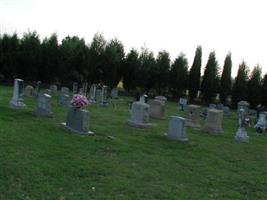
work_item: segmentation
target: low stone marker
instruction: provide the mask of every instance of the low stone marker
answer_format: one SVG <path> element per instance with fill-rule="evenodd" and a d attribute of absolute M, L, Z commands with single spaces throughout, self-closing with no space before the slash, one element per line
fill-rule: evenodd
<path fill-rule="evenodd" d="M 253 127 L 255 128 L 257 133 L 264 133 L 262 132 L 266 131 L 267 127 L 267 112 L 261 112 L 259 115 L 258 121 L 257 122 L 255 126 Z"/>
<path fill-rule="evenodd" d="M 33 112 L 38 116 L 45 117 L 49 117 L 49 118 L 53 117 L 53 113 L 51 111 L 51 96 L 47 94 L 39 94 L 38 96 L 37 107 L 35 111 Z"/>
<path fill-rule="evenodd" d="M 149 122 L 149 105 L 145 103 L 139 102 L 135 102 L 132 104 L 131 111 L 131 117 L 129 121 L 128 119 L 128 125 L 133 127 L 142 128 L 147 128 L 151 127 L 151 124 Z"/>
<path fill-rule="evenodd" d="M 15 79 L 14 81 L 13 96 L 10 102 L 9 101 L 9 106 L 12 108 L 17 109 L 21 109 L 26 108 L 26 106 L 23 101 L 23 86 L 24 88 L 23 83 L 25 82 L 21 79 Z"/>
<path fill-rule="evenodd" d="M 187 142 L 188 140 L 188 138 L 186 136 L 185 119 L 181 117 L 176 116 L 172 116 L 170 122 L 169 120 L 168 133 L 168 138 L 174 140 L 180 141 L 183 142 Z"/>
<path fill-rule="evenodd" d="M 69 95 L 69 88 L 65 87 L 62 87 L 61 90 L 61 94 L 65 94 Z"/>
<path fill-rule="evenodd" d="M 149 116 L 153 118 L 160 119 L 164 119 L 165 111 L 165 107 L 163 102 L 158 100 L 151 100 L 149 103 L 150 108 L 149 109 Z"/>
<path fill-rule="evenodd" d="M 239 142 L 244 142 L 248 143 L 249 141 L 249 135 L 248 137 L 246 130 L 245 131 L 246 122 L 245 111 L 242 107 L 239 111 L 239 117 L 238 122 L 239 126 L 238 131 L 237 131 L 235 136 L 235 140 Z"/>
<path fill-rule="evenodd" d="M 33 86 L 29 85 L 28 84 L 25 88 L 23 94 L 24 92 L 24 96 L 30 97 L 34 96 L 34 90 Z"/>
<path fill-rule="evenodd" d="M 224 106 L 223 108 L 223 112 L 225 116 L 229 116 L 230 114 L 230 110 L 228 106 Z"/>
<path fill-rule="evenodd" d="M 156 96 L 155 99 L 159 101 L 161 101 L 165 106 L 165 104 L 167 100 L 168 99 L 164 96 Z"/>
<path fill-rule="evenodd" d="M 218 134 L 223 133 L 222 123 L 223 121 L 223 112 L 222 110 L 214 109 L 209 109 L 208 112 L 207 116 L 206 123 L 203 128 L 202 130 L 205 132 L 211 133 L 214 134 Z"/>
<path fill-rule="evenodd" d="M 118 89 L 117 88 L 113 88 L 111 91 L 111 95 L 112 99 L 118 99 Z"/>
<path fill-rule="evenodd" d="M 68 107 L 70 103 L 70 96 L 66 94 L 60 94 L 60 96 L 58 98 L 58 105 L 61 106 Z"/>
<path fill-rule="evenodd" d="M 52 85 L 50 86 L 51 94 L 52 95 L 57 95 L 57 93 L 58 87 L 56 85 Z"/>
<path fill-rule="evenodd" d="M 219 110 L 223 110 L 224 105 L 221 103 L 220 103 L 216 105 L 216 108 Z"/>
<path fill-rule="evenodd" d="M 216 107 L 217 109 L 216 104 L 209 104 L 209 109 L 216 109 Z"/>
<path fill-rule="evenodd" d="M 200 128 L 201 124 L 200 126 L 200 117 L 201 107 L 197 105 L 188 105 L 186 109 L 187 115 L 185 125 L 188 127 L 196 128 Z"/>

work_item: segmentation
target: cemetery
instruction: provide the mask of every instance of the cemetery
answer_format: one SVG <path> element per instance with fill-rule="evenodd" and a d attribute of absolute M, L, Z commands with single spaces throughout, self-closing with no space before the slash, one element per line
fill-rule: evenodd
<path fill-rule="evenodd" d="M 16 78 L 13 86 L 0 86 L 0 141 L 1 162 L 0 169 L 0 199 L 178 199 L 213 199 L 267 199 L 266 192 L 267 184 L 266 180 L 267 136 L 266 132 L 267 122 L 266 112 L 260 112 L 258 120 L 254 115 L 250 120 L 250 126 L 247 120 L 249 106 L 247 102 L 240 102 L 240 111 L 227 109 L 226 116 L 224 106 L 212 104 L 206 107 L 187 103 L 185 98 L 178 101 L 172 101 L 162 96 L 151 98 L 144 94 L 128 108 L 128 102 L 135 98 L 128 96 L 121 96 L 113 87 L 110 99 L 115 99 L 116 107 L 111 106 L 109 102 L 107 85 L 97 89 L 96 85 L 84 85 L 78 90 L 78 84 L 74 82 L 72 90 L 65 86 L 59 87 L 52 84 L 48 89 L 30 86 L 24 87 L 24 81 Z M 36 89 L 37 98 L 33 94 Z M 205 111 L 206 115 L 201 114 Z"/>

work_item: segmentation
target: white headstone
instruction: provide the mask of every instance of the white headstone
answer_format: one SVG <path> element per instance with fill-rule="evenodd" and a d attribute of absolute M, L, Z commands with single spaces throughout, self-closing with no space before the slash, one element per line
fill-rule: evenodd
<path fill-rule="evenodd" d="M 247 142 L 248 144 L 249 140 L 249 136 L 248 136 L 246 131 L 245 129 L 246 123 L 245 114 L 245 110 L 241 108 L 239 111 L 239 117 L 238 121 L 239 125 L 238 131 L 237 131 L 235 136 L 235 140 L 239 142 Z"/>
<path fill-rule="evenodd" d="M 47 117 L 53 117 L 53 113 L 51 111 L 51 96 L 47 94 L 39 94 L 38 96 L 37 107 L 34 113 L 38 116 Z"/>
<path fill-rule="evenodd" d="M 131 113 L 131 119 L 127 121 L 130 126 L 141 128 L 147 128 L 151 126 L 151 124 L 149 122 L 149 105 L 145 103 L 139 102 L 135 102 L 132 104 Z"/>
<path fill-rule="evenodd" d="M 19 109 L 23 108 L 27 107 L 26 106 L 23 101 L 23 86 L 24 88 L 23 83 L 25 82 L 21 79 L 15 79 L 14 81 L 13 96 L 9 104 L 11 108 Z"/>
<path fill-rule="evenodd" d="M 170 122 L 169 120 L 168 133 L 168 138 L 174 140 L 180 141 L 183 142 L 187 142 L 188 140 L 188 138 L 186 136 L 185 119 L 181 117 L 176 116 L 172 116 Z"/>

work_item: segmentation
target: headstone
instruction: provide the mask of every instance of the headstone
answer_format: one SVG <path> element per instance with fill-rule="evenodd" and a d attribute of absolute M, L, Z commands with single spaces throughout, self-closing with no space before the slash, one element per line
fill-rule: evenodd
<path fill-rule="evenodd" d="M 162 101 L 156 100 L 151 100 L 149 103 L 150 108 L 149 111 L 149 116 L 153 118 L 160 119 L 164 119 L 165 110 L 164 103 Z"/>
<path fill-rule="evenodd" d="M 214 134 L 218 134 L 223 133 L 222 125 L 223 119 L 223 112 L 222 110 L 214 109 L 209 109 L 208 111 L 207 120 L 206 118 L 206 123 L 203 128 L 202 130 L 205 132 L 206 132 Z"/>
<path fill-rule="evenodd" d="M 230 110 L 228 106 L 224 106 L 223 108 L 223 112 L 225 116 L 229 116 L 230 114 Z"/>
<path fill-rule="evenodd" d="M 238 114 L 240 109 L 244 109 L 244 113 L 245 117 L 248 117 L 249 113 L 249 109 L 250 105 L 247 101 L 242 101 L 238 102 Z"/>
<path fill-rule="evenodd" d="M 253 109 L 249 109 L 249 115 L 252 116 L 257 117 L 257 110 Z"/>
<path fill-rule="evenodd" d="M 112 99 L 118 99 L 118 89 L 117 88 L 113 88 L 111 91 L 111 95 Z"/>
<path fill-rule="evenodd" d="M 68 107 L 70 104 L 70 96 L 67 94 L 61 93 L 59 96 L 58 101 L 58 105 L 61 106 Z"/>
<path fill-rule="evenodd" d="M 36 86 L 36 96 L 37 98 L 39 94 L 41 89 L 41 81 L 37 81 Z"/>
<path fill-rule="evenodd" d="M 83 109 L 73 108 L 75 107 L 70 107 L 70 108 L 67 114 L 67 119 L 66 123 L 61 123 L 62 126 L 68 130 L 75 133 L 85 135 L 94 135 L 94 133 L 90 131 L 89 132 L 90 122 L 90 116 L 88 111 Z"/>
<path fill-rule="evenodd" d="M 86 82 L 84 82 L 82 88 L 82 93 L 85 97 L 87 93 L 88 83 Z"/>
<path fill-rule="evenodd" d="M 83 89 L 82 87 L 78 89 L 78 94 L 83 95 L 84 94 Z"/>
<path fill-rule="evenodd" d="M 23 83 L 25 82 L 21 79 L 15 79 L 14 81 L 13 96 L 9 104 L 11 108 L 20 109 L 25 108 L 26 106 L 23 101 L 23 86 L 24 88 Z"/>
<path fill-rule="evenodd" d="M 139 99 L 139 102 L 143 103 L 147 103 L 148 101 L 148 96 L 146 94 L 142 94 Z"/>
<path fill-rule="evenodd" d="M 51 94 L 52 95 L 57 95 L 57 91 L 58 89 L 56 85 L 52 85 L 50 86 Z"/>
<path fill-rule="evenodd" d="M 220 104 L 217 104 L 216 108 L 219 110 L 223 110 L 224 105 L 222 103 L 218 103 Z"/>
<path fill-rule="evenodd" d="M 78 93 L 78 84 L 79 83 L 75 82 L 73 84 L 73 91 L 72 89 L 73 95 L 74 95 Z"/>
<path fill-rule="evenodd" d="M 131 117 L 129 121 L 128 119 L 128 125 L 139 128 L 147 128 L 151 127 L 151 124 L 149 122 L 149 105 L 145 103 L 139 102 L 135 102 L 132 104 L 131 113 Z"/>
<path fill-rule="evenodd" d="M 156 96 L 155 99 L 161 101 L 162 101 L 162 102 L 165 106 L 165 102 L 167 101 L 167 98 L 164 96 Z"/>
<path fill-rule="evenodd" d="M 29 85 L 27 85 L 24 90 L 24 96 L 30 97 L 34 96 L 34 90 L 33 86 Z"/>
<path fill-rule="evenodd" d="M 238 131 L 237 131 L 235 136 L 235 140 L 239 142 L 247 142 L 248 144 L 249 140 L 249 135 L 248 137 L 246 130 L 245 131 L 246 122 L 245 111 L 242 107 L 239 111 L 238 122 L 239 126 Z"/>
<path fill-rule="evenodd" d="M 65 87 L 62 87 L 61 90 L 61 95 L 65 95 L 63 94 L 69 95 L 69 88 Z"/>
<path fill-rule="evenodd" d="M 258 121 L 257 122 L 255 126 L 253 127 L 256 128 L 256 132 L 259 133 L 264 133 L 262 132 L 266 131 L 267 127 L 267 112 L 261 112 L 259 115 Z"/>
<path fill-rule="evenodd" d="M 200 117 L 201 107 L 197 105 L 188 105 L 186 109 L 187 113 L 186 121 L 185 125 L 188 127 L 196 128 L 200 128 Z"/>
<path fill-rule="evenodd" d="M 187 99 L 183 98 L 180 98 L 179 100 L 180 110 L 183 111 L 184 111 L 185 107 L 187 104 Z"/>
<path fill-rule="evenodd" d="M 46 89 L 46 94 L 51 95 L 52 93 L 51 89 Z"/>
<path fill-rule="evenodd" d="M 108 94 L 108 86 L 103 85 L 105 86 L 102 87 L 101 98 L 100 105 L 104 107 L 108 106 L 107 96 Z"/>
<path fill-rule="evenodd" d="M 96 84 L 92 84 L 90 88 L 90 92 L 89 101 L 90 104 L 95 104 L 97 102 L 96 99 L 96 94 L 97 88 Z"/>
<path fill-rule="evenodd" d="M 45 117 L 53 117 L 53 113 L 51 111 L 51 96 L 47 94 L 39 94 L 38 96 L 37 107 L 34 113 L 38 116 Z"/>
<path fill-rule="evenodd" d="M 185 120 L 184 118 L 176 116 L 172 116 L 170 122 L 169 121 L 168 132 L 168 138 L 174 140 L 180 141 L 183 142 L 187 142 L 188 140 L 187 136 L 186 138 L 186 133 Z"/>
<path fill-rule="evenodd" d="M 209 109 L 216 109 L 216 104 L 209 104 Z"/>

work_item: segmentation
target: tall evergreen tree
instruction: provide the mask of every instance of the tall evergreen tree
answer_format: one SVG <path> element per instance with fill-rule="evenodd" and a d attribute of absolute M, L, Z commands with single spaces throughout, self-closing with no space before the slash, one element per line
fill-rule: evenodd
<path fill-rule="evenodd" d="M 170 67 L 170 57 L 168 52 L 166 51 L 163 51 L 159 52 L 156 60 L 157 74 L 157 80 L 155 80 L 157 84 L 158 93 L 164 95 L 167 87 L 168 85 L 168 78 Z"/>
<path fill-rule="evenodd" d="M 233 85 L 232 92 L 232 102 L 234 107 L 236 107 L 238 102 L 244 100 L 248 101 L 248 97 L 247 92 L 248 92 L 247 88 L 248 76 L 249 70 L 245 62 L 243 61 L 239 66 L 238 72 Z"/>
<path fill-rule="evenodd" d="M 209 56 L 208 61 L 206 66 L 204 74 L 203 79 L 201 86 L 201 92 L 204 102 L 210 103 L 212 100 L 212 99 L 216 97 L 218 86 L 218 63 L 216 59 L 215 53 L 214 51 L 209 54 Z"/>
<path fill-rule="evenodd" d="M 172 65 L 169 76 L 169 87 L 171 94 L 172 92 L 173 97 L 178 98 L 182 96 L 185 92 L 187 87 L 188 75 L 188 62 L 184 54 L 182 52 L 175 60 L 173 64 Z"/>
<path fill-rule="evenodd" d="M 261 69 L 258 64 L 253 70 L 251 73 L 248 83 L 248 99 L 250 103 L 251 107 L 255 109 L 261 102 L 261 77 L 262 69 Z"/>
<path fill-rule="evenodd" d="M 223 71 L 222 73 L 220 85 L 220 99 L 221 103 L 226 103 L 227 98 L 231 95 L 231 86 L 232 82 L 231 78 L 232 64 L 231 53 L 228 53 L 224 61 Z"/>
<path fill-rule="evenodd" d="M 262 91 L 261 89 L 262 93 L 262 99 L 261 104 L 266 107 L 267 107 L 267 73 L 266 73 L 263 79 L 262 86 Z"/>
<path fill-rule="evenodd" d="M 136 79 L 137 73 L 140 67 L 140 62 L 138 53 L 136 50 L 132 49 L 127 55 L 125 61 L 124 59 L 123 76 L 123 85 L 126 90 L 132 90 L 136 89 L 137 84 Z"/>
<path fill-rule="evenodd" d="M 198 91 L 200 87 L 200 83 L 201 67 L 202 51 L 202 47 L 200 46 L 198 46 L 196 50 L 194 60 L 191 68 L 190 68 L 188 84 L 189 94 L 190 99 L 192 100 L 197 97 Z"/>

